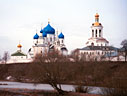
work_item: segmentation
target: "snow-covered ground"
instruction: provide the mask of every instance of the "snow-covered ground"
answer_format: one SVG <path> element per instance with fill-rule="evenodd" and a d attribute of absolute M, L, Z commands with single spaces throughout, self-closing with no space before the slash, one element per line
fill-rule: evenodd
<path fill-rule="evenodd" d="M 55 90 L 48 84 L 36 84 L 36 85 L 32 83 L 26 83 L 14 82 L 4 81 L 0 81 L 0 85 L 1 83 L 0 88 L 0 89 L 9 88 L 18 88 L 25 89 L 29 89 L 36 90 L 34 89 L 39 90 Z M 68 91 L 74 91 L 76 85 L 62 85 L 62 89 Z M 91 88 L 90 94 L 91 93 L 96 94 L 100 94 L 101 92 L 101 87 L 88 87 Z"/>

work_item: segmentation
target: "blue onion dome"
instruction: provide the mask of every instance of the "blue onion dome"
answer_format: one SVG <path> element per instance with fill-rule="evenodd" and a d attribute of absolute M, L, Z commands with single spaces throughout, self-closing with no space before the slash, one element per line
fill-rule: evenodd
<path fill-rule="evenodd" d="M 38 39 L 39 37 L 40 36 L 36 33 L 33 38 L 34 39 Z"/>
<path fill-rule="evenodd" d="M 47 36 L 46 32 L 41 33 L 43 34 L 43 37 L 47 37 Z"/>
<path fill-rule="evenodd" d="M 62 32 L 58 35 L 58 38 L 60 38 L 64 39 L 64 36 Z"/>
<path fill-rule="evenodd" d="M 43 33 L 43 29 L 41 27 L 40 33 Z"/>
<path fill-rule="evenodd" d="M 49 23 L 48 24 L 43 30 L 43 32 L 46 32 L 48 34 L 55 34 L 55 29 L 52 27 L 51 26 Z"/>

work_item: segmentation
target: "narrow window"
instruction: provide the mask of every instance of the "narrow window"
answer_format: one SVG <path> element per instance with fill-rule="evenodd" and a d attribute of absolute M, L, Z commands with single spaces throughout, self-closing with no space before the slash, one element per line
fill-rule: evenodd
<path fill-rule="evenodd" d="M 99 30 L 99 37 L 101 37 L 101 30 Z"/>
<path fill-rule="evenodd" d="M 63 39 L 62 42 L 63 44 Z"/>
<path fill-rule="evenodd" d="M 97 36 L 97 28 L 96 30 L 96 38 Z"/>
<path fill-rule="evenodd" d="M 91 43 L 91 46 L 94 46 L 94 43 Z"/>
<path fill-rule="evenodd" d="M 92 30 L 92 37 L 94 37 L 94 30 Z"/>

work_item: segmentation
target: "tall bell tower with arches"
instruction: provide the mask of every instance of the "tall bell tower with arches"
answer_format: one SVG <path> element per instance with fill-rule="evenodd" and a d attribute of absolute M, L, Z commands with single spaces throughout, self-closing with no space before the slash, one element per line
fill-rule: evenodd
<path fill-rule="evenodd" d="M 91 33 L 91 38 L 89 38 L 86 44 L 88 46 L 108 46 L 109 42 L 104 38 L 103 37 L 103 27 L 101 23 L 99 21 L 99 15 L 97 12 L 95 15 L 95 21 L 96 22 L 92 23 L 91 30 L 92 35 Z"/>

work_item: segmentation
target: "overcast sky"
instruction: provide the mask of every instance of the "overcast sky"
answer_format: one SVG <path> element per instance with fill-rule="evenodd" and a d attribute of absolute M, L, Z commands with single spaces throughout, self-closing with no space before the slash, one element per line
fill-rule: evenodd
<path fill-rule="evenodd" d="M 91 37 L 91 31 L 90 27 L 94 21 L 94 16 L 97 11 L 100 16 L 100 20 L 99 20 L 102 24 L 104 28 L 103 30 L 104 34 L 103 36 L 108 40 L 109 40 L 110 45 L 112 45 L 116 47 L 121 47 L 120 44 L 122 40 L 127 39 L 127 0 L 0 0 L 0 56 L 2 56 L 4 51 L 9 51 L 10 55 L 11 54 L 17 50 L 17 45 L 20 41 L 22 45 L 22 49 L 26 54 L 30 47 L 32 47 L 33 41 L 33 37 L 35 34 L 37 28 L 38 34 L 41 28 L 41 24 L 43 28 L 44 27 L 46 26 L 48 22 L 48 18 L 49 18 L 51 23 L 50 23 L 52 27 L 59 30 L 59 33 L 62 29 L 62 31 L 65 36 L 65 43 L 69 51 L 70 51 L 76 48 L 80 48 L 85 47 L 85 43 L 87 42 L 87 39 Z"/>

